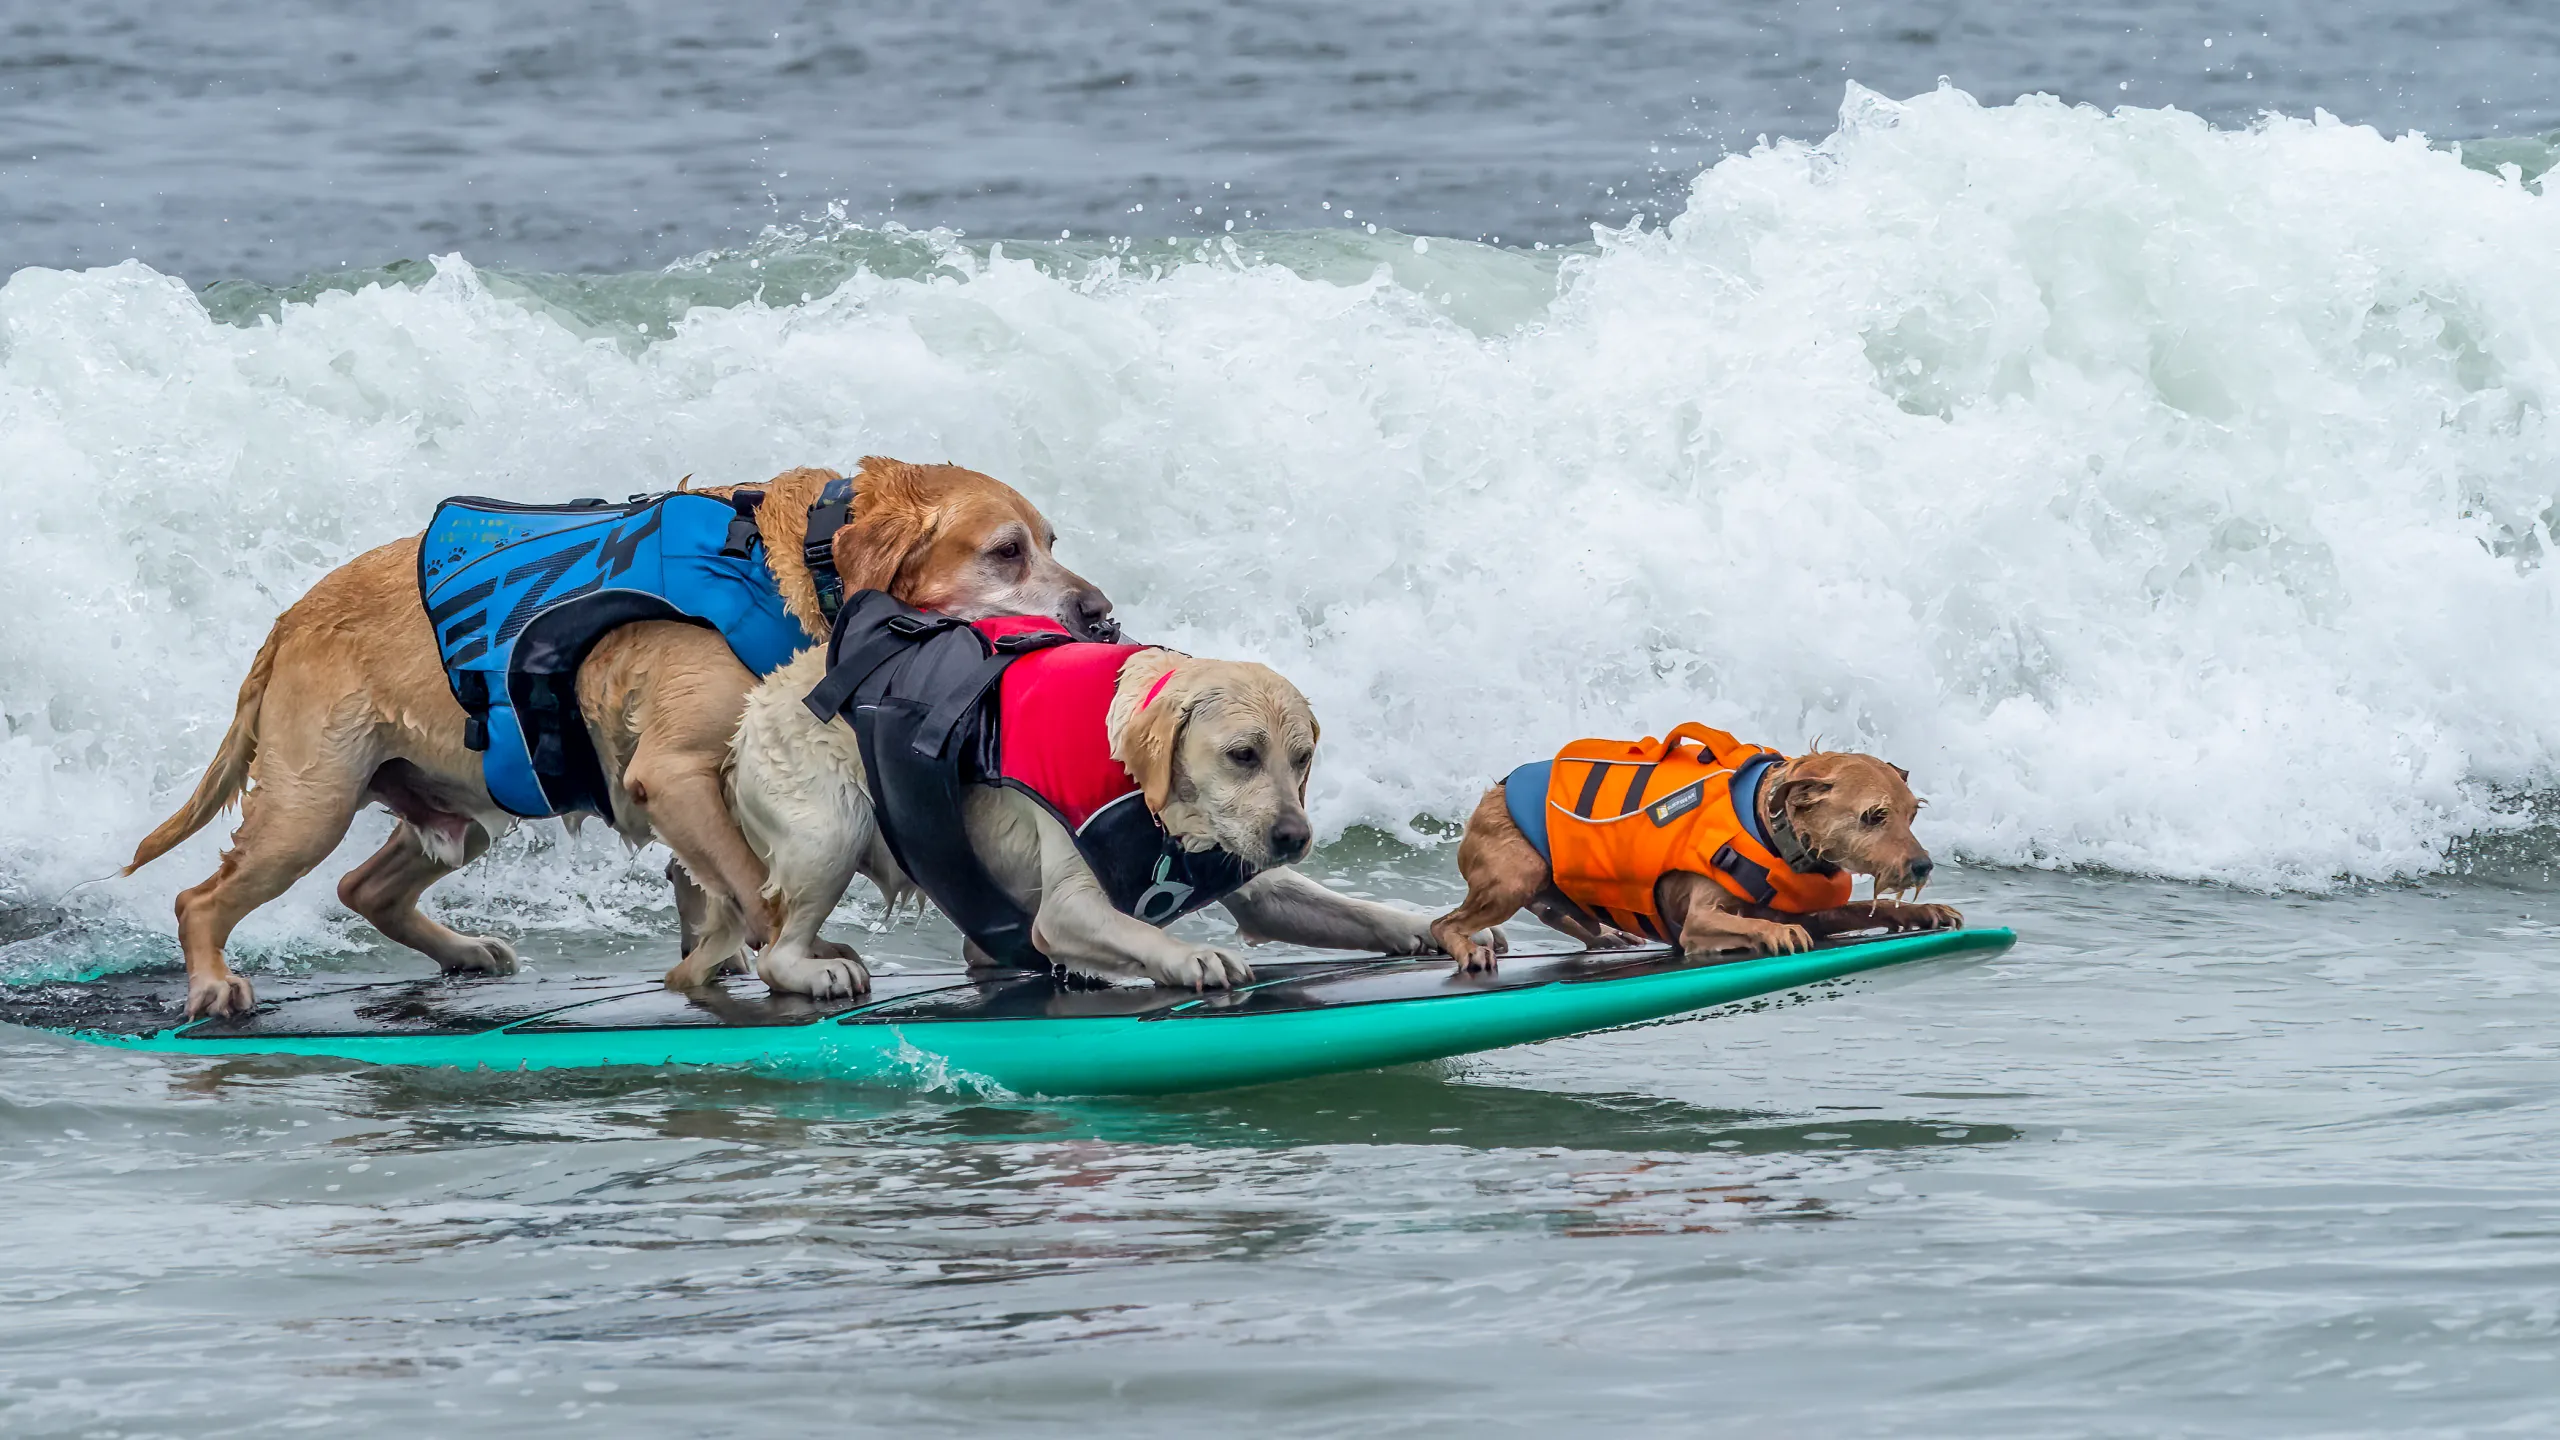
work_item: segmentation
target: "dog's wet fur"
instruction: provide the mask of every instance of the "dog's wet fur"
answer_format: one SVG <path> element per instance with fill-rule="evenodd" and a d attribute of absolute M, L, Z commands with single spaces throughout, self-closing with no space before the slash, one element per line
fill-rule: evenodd
<path fill-rule="evenodd" d="M 1656 911 L 1687 957 L 1699 958 L 1722 953 L 1771 954 L 1804 951 L 1820 938 L 1872 930 L 1903 931 L 1957 928 L 1963 917 L 1952 907 L 1910 901 L 1929 882 L 1935 864 L 1911 830 L 1921 803 L 1908 786 L 1908 772 L 1870 755 L 1816 751 L 1785 761 L 1762 779 L 1759 794 L 1764 820 L 1782 813 L 1816 857 L 1853 875 L 1873 877 L 1876 899 L 1805 914 L 1782 912 L 1744 902 L 1707 875 L 1674 869 L 1655 879 Z M 1511 817 L 1504 784 L 1498 783 L 1483 796 L 1467 824 L 1459 849 L 1459 868 L 1469 887 L 1463 902 L 1432 925 L 1434 940 L 1466 970 L 1492 969 L 1499 954 L 1470 937 L 1525 908 L 1587 948 L 1606 949 L 1641 943 L 1638 938 L 1597 922 L 1557 890 L 1549 864 Z"/>
<path fill-rule="evenodd" d="M 503 940 L 457 934 L 417 910 L 424 890 L 482 853 L 516 822 L 487 793 L 479 755 L 464 746 L 465 713 L 451 693 L 416 584 L 419 536 L 377 547 L 327 575 L 280 616 L 251 664 L 229 729 L 189 802 L 140 843 L 126 874 L 165 853 L 239 801 L 243 817 L 215 873 L 175 901 L 192 1017 L 246 1014 L 255 1004 L 250 982 L 229 970 L 222 951 L 235 925 L 327 858 L 365 805 L 383 803 L 401 820 L 380 850 L 341 881 L 339 898 L 389 938 L 429 956 L 447 973 L 512 973 L 517 958 Z M 608 633 L 579 672 L 579 702 L 611 791 L 616 827 L 632 843 L 665 839 L 685 873 L 711 893 L 738 903 L 743 944 L 762 946 L 772 933 L 764 867 L 729 815 L 720 777 L 753 677 L 714 631 L 678 622 L 640 622 Z M 848 591 L 880 587 L 905 602 L 972 619 L 1002 614 L 1049 614 L 1083 639 L 1117 638 L 1108 597 L 1054 559 L 1052 526 L 1024 496 L 991 477 L 950 465 L 920 466 L 874 457 L 861 462 L 852 519 L 833 537 L 832 556 Z M 808 507 L 837 472 L 808 467 L 751 488 L 767 495 L 757 519 L 784 601 L 814 641 L 827 634 L 812 578 L 800 561 Z"/>
<path fill-rule="evenodd" d="M 1109 745 L 1166 831 L 1194 851 L 1222 846 L 1258 872 L 1223 903 L 1245 939 L 1410 955 L 1433 949 L 1428 915 L 1335 893 L 1289 867 L 1308 853 L 1314 836 L 1304 801 L 1319 731 L 1304 694 L 1267 666 L 1147 649 L 1123 662 L 1103 723 Z M 776 942 L 756 958 L 757 973 L 775 988 L 822 995 L 864 993 L 869 973 L 850 951 L 818 941 L 818 929 L 858 873 L 894 902 L 914 890 L 879 831 L 855 734 L 840 718 L 816 719 L 800 701 L 824 674 L 823 656 L 811 651 L 768 678 L 749 696 L 727 776 L 732 806 L 745 835 L 767 865 L 778 920 Z M 1009 787 L 975 786 L 963 801 L 966 838 L 996 882 L 1033 915 L 1033 936 L 1042 953 L 1074 976 L 1208 990 L 1246 983 L 1254 972 L 1235 950 L 1169 933 L 1113 908 L 1064 826 L 1039 803 Z M 729 922 L 715 905 L 702 921 L 715 934 Z M 698 985 L 714 977 L 707 967 L 668 982 Z"/>

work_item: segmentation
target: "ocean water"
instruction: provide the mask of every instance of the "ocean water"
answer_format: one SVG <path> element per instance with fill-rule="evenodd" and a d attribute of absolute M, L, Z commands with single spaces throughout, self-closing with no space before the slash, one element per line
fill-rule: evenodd
<path fill-rule="evenodd" d="M 0 1430 L 31 1434 L 937 1431 L 1674 1432 L 1738 1421 L 1816 1435 L 2489 1435 L 2547 1431 L 2560 1310 L 2553 1202 L 2555 634 L 2560 313 L 2543 20 L 2520 11 L 2131 8 L 2105 17 L 1827 8 L 1747 21 L 1625 7 L 1350 12 L 1110 9 L 1010 30 L 967 9 L 707 20 L 670 10 L 45 12 L 11 20 L 0 108 L 34 136 L 0 190 L 0 976 L 170 960 L 169 899 L 212 867 L 216 832 L 125 880 L 111 873 L 195 781 L 267 624 L 317 577 L 460 491 L 539 500 L 741 480 L 876 453 L 975 465 L 1024 488 L 1138 636 L 1283 669 L 1325 723 L 1313 803 L 1337 881 L 1428 908 L 1455 898 L 1451 830 L 1490 778 L 1569 739 L 1704 719 L 1768 743 L 1873 749 L 1912 770 L 1946 900 L 2023 936 L 2016 951 L 1697 1020 L 1384 1073 L 1151 1103 L 847 1091 L 726 1075 L 466 1076 L 127 1057 L 38 1036 L 0 1037 L 0 1184 L 19 1236 L 0 1264 Z M 673 957 L 660 854 L 536 824 L 435 893 L 448 919 L 509 933 L 541 972 L 654 971 Z M 234 958 L 254 972 L 412 973 L 333 902 L 333 882 L 389 823 L 369 816 L 334 861 L 241 929 Z M 852 897 L 838 928 L 886 964 L 948 965 L 952 938 Z"/>

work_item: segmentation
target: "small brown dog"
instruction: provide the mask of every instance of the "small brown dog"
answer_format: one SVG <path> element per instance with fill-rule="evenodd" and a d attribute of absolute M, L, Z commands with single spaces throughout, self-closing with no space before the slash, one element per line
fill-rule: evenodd
<path fill-rule="evenodd" d="M 1469 937 L 1525 908 L 1589 948 L 1603 949 L 1672 938 L 1690 958 L 1733 949 L 1762 954 L 1806 951 L 1816 938 L 1873 929 L 1928 930 L 1961 926 L 1956 909 L 1881 898 L 1886 891 L 1915 892 L 1926 884 L 1934 863 L 1910 830 L 1919 805 L 1901 769 L 1867 755 L 1816 751 L 1792 759 L 1703 726 L 1684 723 L 1663 740 L 1575 742 L 1551 761 L 1521 767 L 1486 793 L 1466 826 L 1458 862 L 1469 889 L 1463 903 L 1433 924 L 1433 938 L 1467 970 L 1491 969 L 1498 957 Z M 1851 875 L 1874 877 L 1878 899 L 1851 904 Z"/>
<path fill-rule="evenodd" d="M 339 899 L 392 940 L 428 955 L 447 973 L 513 973 L 517 957 L 504 940 L 458 934 L 416 908 L 425 890 L 481 854 L 517 822 L 491 798 L 437 650 L 418 584 L 419 536 L 364 553 L 328 575 L 280 615 L 243 681 L 233 722 L 191 798 L 139 845 L 126 874 L 173 848 L 238 800 L 243 818 L 214 874 L 175 899 L 189 984 L 188 1017 L 246 1014 L 255 1004 L 251 985 L 228 968 L 223 951 L 234 925 L 326 859 L 367 804 L 382 803 L 401 819 L 378 853 L 341 879 Z M 765 870 L 728 813 L 720 774 L 754 677 L 714 630 L 674 621 L 641 621 L 608 633 L 578 672 L 578 701 L 610 788 L 617 827 L 633 844 L 663 838 L 696 882 L 742 901 L 745 944 L 760 947 L 771 937 Z M 853 517 L 833 536 L 832 557 L 847 591 L 873 588 L 965 619 L 1018 612 L 1051 616 L 1082 637 L 1114 637 L 1107 596 L 1054 559 L 1052 527 L 1025 497 L 990 476 L 948 465 L 919 466 L 875 457 L 861 462 Z M 754 488 L 767 492 L 757 518 L 785 602 L 815 642 L 828 632 L 813 579 L 800 563 L 808 509 L 835 471 L 802 468 Z"/>

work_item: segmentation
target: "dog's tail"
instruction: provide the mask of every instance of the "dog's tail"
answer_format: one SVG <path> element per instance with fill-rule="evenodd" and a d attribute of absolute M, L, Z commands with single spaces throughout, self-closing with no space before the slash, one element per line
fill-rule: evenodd
<path fill-rule="evenodd" d="M 185 806 L 141 841 L 131 861 L 121 873 L 128 875 L 180 844 L 232 805 L 247 785 L 249 768 L 257 748 L 257 730 L 275 659 L 278 632 L 272 631 L 256 655 L 240 689 L 233 719 L 213 759 Z"/>

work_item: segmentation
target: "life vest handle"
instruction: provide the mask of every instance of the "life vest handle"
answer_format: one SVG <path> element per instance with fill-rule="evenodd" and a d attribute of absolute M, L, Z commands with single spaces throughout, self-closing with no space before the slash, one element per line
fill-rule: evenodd
<path fill-rule="evenodd" d="M 1660 743 L 1660 748 L 1649 757 L 1654 763 L 1669 758 L 1686 741 L 1694 741 L 1719 765 L 1733 765 L 1755 754 L 1775 753 L 1766 747 L 1740 742 L 1728 732 L 1717 730 L 1696 722 L 1683 722 L 1672 729 Z"/>

